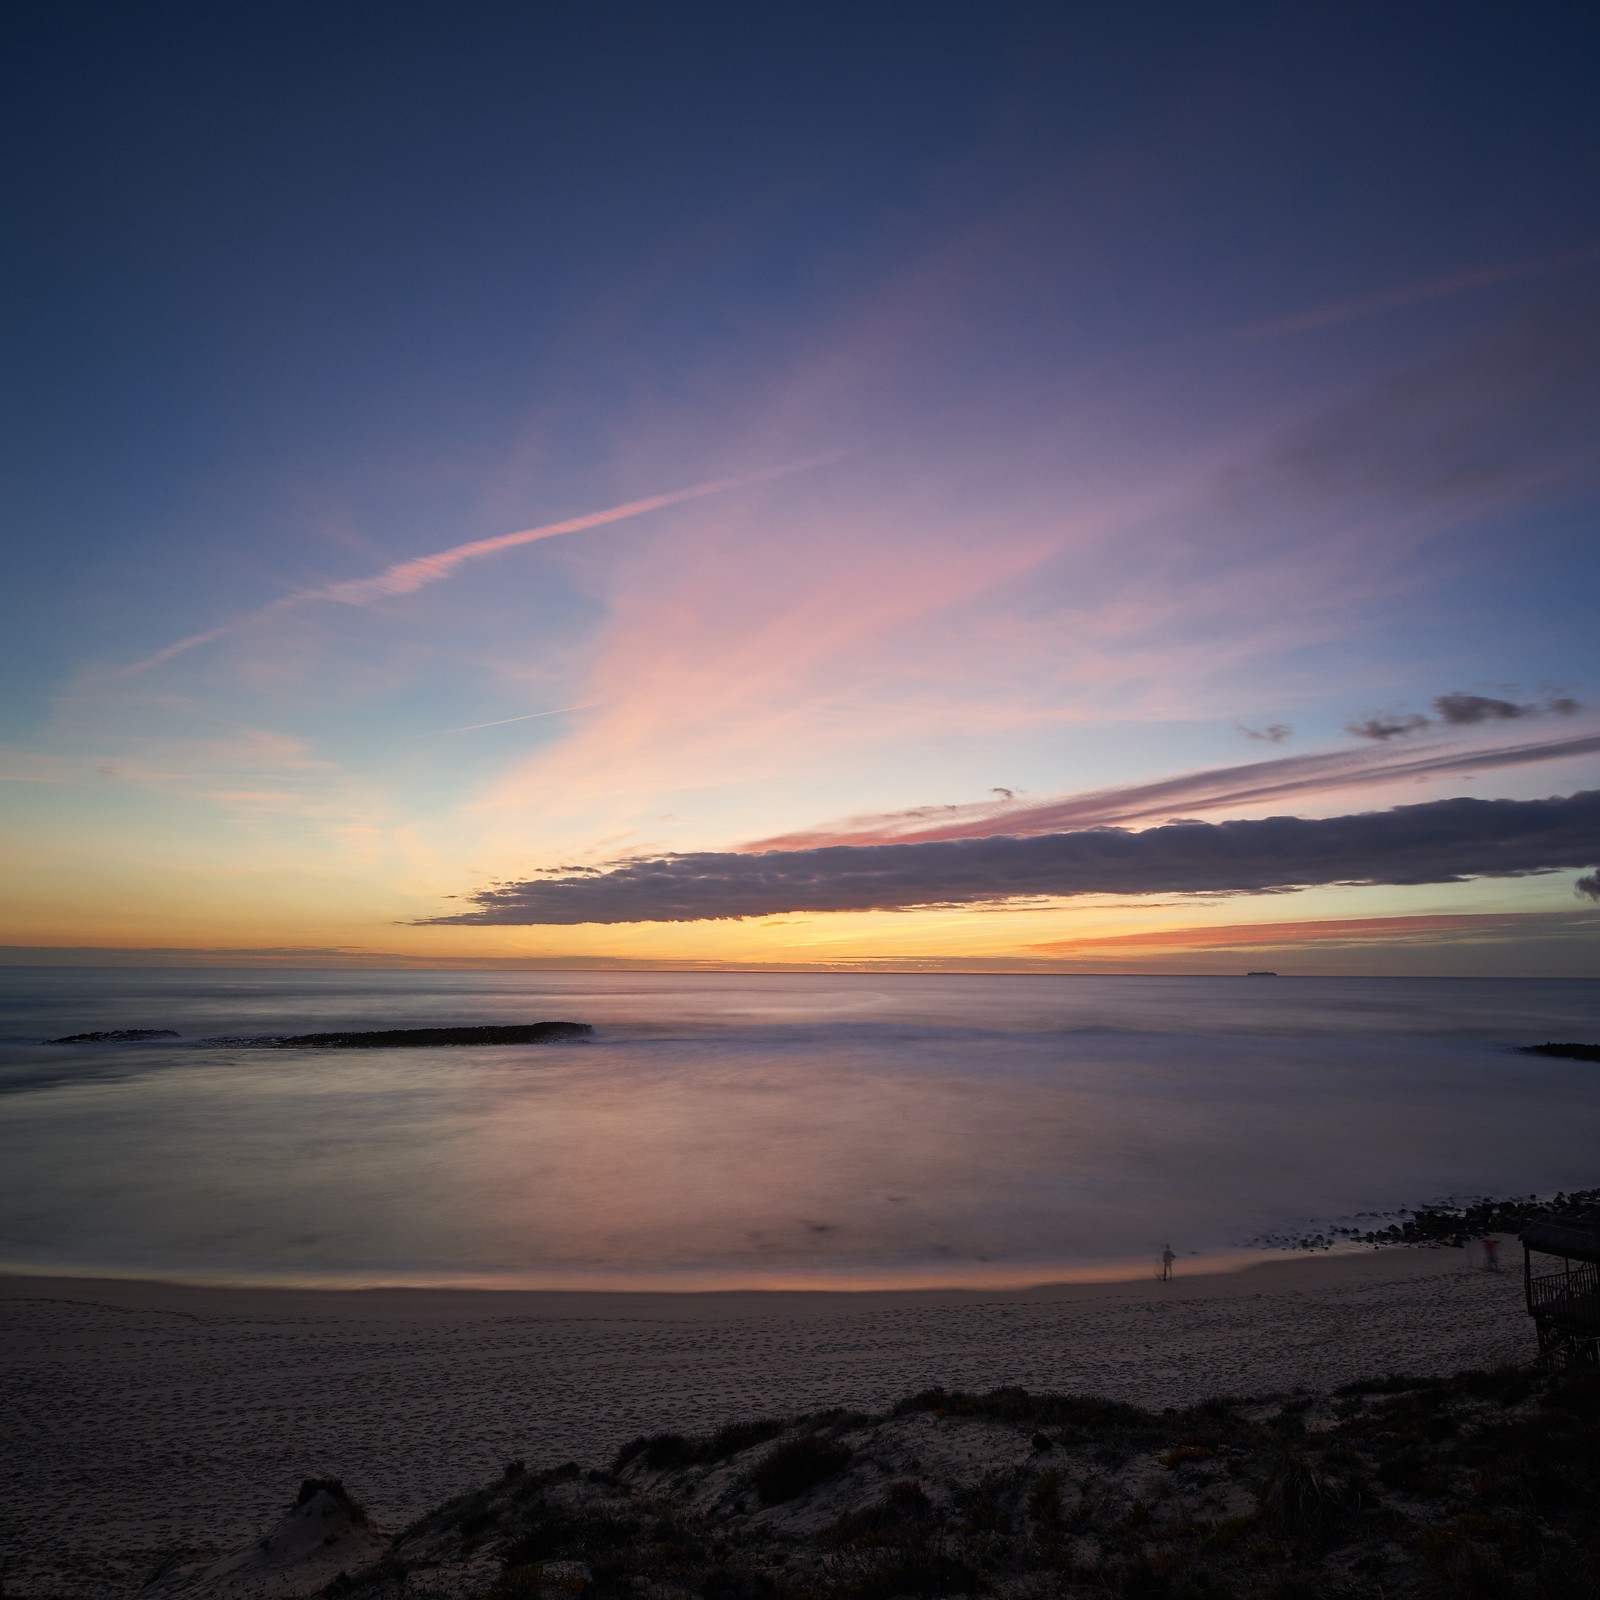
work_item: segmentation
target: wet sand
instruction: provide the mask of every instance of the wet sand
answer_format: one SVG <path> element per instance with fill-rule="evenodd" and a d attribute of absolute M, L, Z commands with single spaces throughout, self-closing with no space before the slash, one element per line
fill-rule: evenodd
<path fill-rule="evenodd" d="M 1243 1271 L 1158 1282 L 1064 1285 L 1023 1291 L 661 1294 L 222 1288 L 111 1280 L 0 1276 L 0 1573 L 6 1596 L 125 1594 L 177 1547 L 218 1551 L 242 1544 L 285 1507 L 303 1476 L 339 1476 L 381 1521 L 395 1527 L 520 1457 L 532 1465 L 604 1463 L 620 1443 L 641 1432 L 703 1430 L 730 1419 L 844 1405 L 873 1410 L 931 1384 L 980 1390 L 1003 1384 L 1094 1394 L 1161 1408 L 1211 1396 L 1325 1387 L 1393 1371 L 1430 1375 L 1530 1358 L 1534 1346 L 1517 1271 L 1478 1271 L 1476 1250 L 1377 1250 L 1264 1263 Z"/>

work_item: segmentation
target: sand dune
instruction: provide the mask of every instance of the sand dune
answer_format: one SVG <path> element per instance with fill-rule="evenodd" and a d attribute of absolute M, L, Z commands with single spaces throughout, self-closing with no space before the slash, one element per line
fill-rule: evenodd
<path fill-rule="evenodd" d="M 1375 1251 L 1280 1262 L 1172 1283 L 1080 1284 L 1020 1292 L 635 1294 L 227 1289 L 83 1279 L 0 1277 L 0 1353 L 6 1374 L 0 1459 L 0 1565 L 7 1595 L 103 1596 L 127 1591 L 182 1549 L 197 1557 L 222 1556 L 276 1520 L 306 1477 L 340 1477 L 380 1523 L 396 1526 L 517 1457 L 534 1466 L 601 1459 L 638 1432 L 701 1430 L 724 1420 L 843 1404 L 876 1410 L 932 1383 L 981 1391 L 1004 1383 L 1168 1406 L 1209 1396 L 1324 1387 L 1391 1370 L 1430 1374 L 1528 1359 L 1533 1349 L 1518 1274 L 1475 1271 L 1476 1254 L 1447 1249 Z"/>

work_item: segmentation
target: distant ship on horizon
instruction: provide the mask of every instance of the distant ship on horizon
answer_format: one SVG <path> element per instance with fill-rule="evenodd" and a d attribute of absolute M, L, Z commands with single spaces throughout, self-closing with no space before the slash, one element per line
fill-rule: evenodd
<path fill-rule="evenodd" d="M 1271 970 L 1254 970 L 1246 972 L 1246 976 L 1257 977 L 1275 977 L 1279 975 L 1276 972 Z"/>

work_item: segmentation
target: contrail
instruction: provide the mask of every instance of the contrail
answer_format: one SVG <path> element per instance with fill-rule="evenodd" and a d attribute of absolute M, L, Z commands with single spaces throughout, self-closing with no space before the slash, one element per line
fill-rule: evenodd
<path fill-rule="evenodd" d="M 475 730 L 547 717 L 588 708 L 595 703 L 585 703 L 570 707 L 560 708 L 474 724 L 466 725 L 440 730 L 441 734 Z"/>
<path fill-rule="evenodd" d="M 1255 323 L 1233 330 L 1231 337 L 1245 342 L 1328 327 L 1443 298 L 1600 260 L 1600 244 L 1593 243 L 1562 253 L 1461 272 L 1430 280 L 1399 286 L 1303 312 Z"/>
<path fill-rule="evenodd" d="M 669 506 L 730 491 L 806 470 L 839 458 L 837 452 L 736 476 L 731 476 L 517 532 L 474 541 L 394 564 L 371 577 L 342 581 L 296 591 L 230 621 L 179 640 L 118 671 L 119 678 L 137 674 L 275 612 L 320 600 L 361 606 L 380 599 L 406 594 L 449 576 L 460 564 L 514 547 L 635 517 Z"/>

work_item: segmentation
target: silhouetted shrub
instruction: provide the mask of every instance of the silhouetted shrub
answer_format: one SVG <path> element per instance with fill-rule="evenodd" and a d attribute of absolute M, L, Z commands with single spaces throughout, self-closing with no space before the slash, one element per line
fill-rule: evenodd
<path fill-rule="evenodd" d="M 769 1506 L 790 1500 L 838 1473 L 853 1459 L 850 1449 L 837 1441 L 807 1432 L 779 1445 L 760 1462 L 752 1473 L 752 1481 L 763 1504 Z"/>
<path fill-rule="evenodd" d="M 502 1572 L 487 1592 L 486 1600 L 537 1600 L 543 1590 L 542 1570 L 536 1565 L 525 1565 L 507 1569 Z"/>
<path fill-rule="evenodd" d="M 612 1463 L 612 1472 L 619 1472 L 631 1462 L 642 1459 L 645 1467 L 654 1471 L 679 1469 L 694 1465 L 710 1465 L 777 1437 L 787 1426 L 782 1420 L 759 1419 L 726 1424 L 708 1437 L 692 1438 L 676 1433 L 664 1433 L 638 1437 L 621 1447 Z"/>
<path fill-rule="evenodd" d="M 759 1419 L 725 1425 L 710 1436 L 703 1446 L 699 1459 L 708 1463 L 719 1461 L 777 1437 L 784 1430 L 785 1424 L 777 1419 Z"/>
<path fill-rule="evenodd" d="M 1337 1387 L 1332 1392 L 1336 1397 L 1351 1398 L 1370 1396 L 1385 1396 L 1442 1387 L 1448 1383 L 1447 1379 L 1412 1377 L 1401 1374 L 1390 1374 L 1380 1378 L 1361 1380 Z"/>
<path fill-rule="evenodd" d="M 523 1535 L 505 1550 L 502 1556 L 506 1569 L 559 1559 L 589 1559 L 630 1545 L 639 1531 L 638 1523 L 630 1519 L 586 1512 L 569 1512 L 560 1508 L 546 1506 L 526 1524 Z"/>
<path fill-rule="evenodd" d="M 845 1515 L 816 1536 L 820 1544 L 838 1547 L 867 1547 L 904 1544 L 908 1534 L 918 1538 L 933 1528 L 933 1505 L 917 1481 L 903 1481 L 891 1484 L 881 1501 Z"/>
<path fill-rule="evenodd" d="M 1023 1425 L 1146 1428 L 1157 1421 L 1156 1415 L 1141 1408 L 1119 1402 L 1068 1395 L 1035 1394 L 1017 1387 L 1004 1387 L 979 1395 L 936 1388 L 926 1390 L 898 1402 L 890 1415 L 898 1416 L 924 1412 L 948 1416 L 981 1416 Z"/>
<path fill-rule="evenodd" d="M 940 1553 L 911 1557 L 897 1557 L 870 1568 L 836 1591 L 842 1600 L 890 1600 L 904 1596 L 936 1596 L 973 1593 L 980 1585 L 978 1574 L 965 1563 Z"/>
<path fill-rule="evenodd" d="M 1166 1600 L 1173 1592 L 1171 1580 L 1167 1574 L 1156 1569 L 1146 1558 L 1140 1557 L 1125 1565 L 1117 1575 L 1116 1593 L 1123 1600 Z"/>
<path fill-rule="evenodd" d="M 771 1600 L 778 1594 L 778 1587 L 774 1579 L 765 1572 L 740 1568 L 718 1567 L 706 1573 L 701 1586 L 705 1600 Z"/>
<path fill-rule="evenodd" d="M 1284 1449 L 1276 1454 L 1258 1494 L 1258 1505 L 1262 1520 L 1289 1531 L 1305 1531 L 1324 1520 L 1339 1507 L 1340 1499 L 1339 1485 L 1323 1473 L 1313 1458 L 1302 1450 Z"/>
<path fill-rule="evenodd" d="M 1027 1500 L 1027 1515 L 1044 1535 L 1059 1526 L 1063 1505 L 1061 1492 L 1062 1474 L 1058 1469 L 1050 1469 L 1038 1475 L 1031 1488 Z"/>
<path fill-rule="evenodd" d="M 651 1436 L 637 1438 L 620 1450 L 613 1464 L 613 1470 L 618 1471 L 634 1459 L 642 1457 L 644 1466 L 650 1470 L 670 1470 L 692 1465 L 697 1457 L 695 1444 L 688 1437 L 675 1433 L 662 1433 Z"/>
<path fill-rule="evenodd" d="M 972 1535 L 1005 1535 L 1011 1532 L 1012 1518 L 1004 1504 L 985 1489 L 967 1489 L 958 1491 L 954 1501 L 962 1516 L 965 1531 Z"/>

